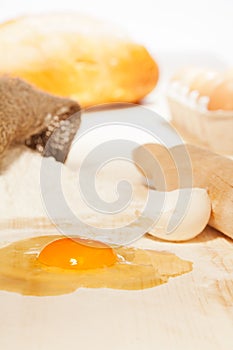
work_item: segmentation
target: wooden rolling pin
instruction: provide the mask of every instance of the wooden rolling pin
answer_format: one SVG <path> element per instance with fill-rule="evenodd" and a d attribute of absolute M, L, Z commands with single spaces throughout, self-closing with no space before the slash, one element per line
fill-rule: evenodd
<path fill-rule="evenodd" d="M 153 187 L 161 191 L 170 191 L 178 188 L 193 187 L 205 188 L 208 192 L 212 205 L 212 210 L 209 225 L 220 231 L 229 237 L 233 239 L 233 161 L 227 158 L 198 147 L 190 145 L 181 145 L 168 149 L 166 147 L 156 144 L 146 144 L 134 150 L 133 157 L 137 167 L 148 179 Z"/>

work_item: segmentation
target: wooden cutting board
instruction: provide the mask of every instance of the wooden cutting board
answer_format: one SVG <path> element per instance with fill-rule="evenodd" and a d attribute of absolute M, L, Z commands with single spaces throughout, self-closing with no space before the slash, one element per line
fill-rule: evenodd
<path fill-rule="evenodd" d="M 231 350 L 233 345 L 233 242 L 208 226 L 203 233 L 194 240 L 184 243 L 171 243 L 161 241 L 146 235 L 133 245 L 139 247 L 172 252 L 182 258 L 193 262 L 193 271 L 187 274 L 175 278 L 171 278 L 168 283 L 154 288 L 138 291 L 122 291 L 107 289 L 94 290 L 90 289 L 81 289 L 72 294 L 53 297 L 37 297 L 23 296 L 13 293 L 0 291 L 0 348 L 6 350 L 56 350 L 76 349 L 125 350 L 168 350 L 172 349 L 187 350 Z M 37 235 L 56 232 L 46 218 L 33 220 L 29 219 L 15 219 L 0 223 L 0 240 L 2 245 L 15 240 Z M 106 172 L 103 176 L 104 181 L 110 177 Z M 137 175 L 133 171 L 132 178 Z"/>

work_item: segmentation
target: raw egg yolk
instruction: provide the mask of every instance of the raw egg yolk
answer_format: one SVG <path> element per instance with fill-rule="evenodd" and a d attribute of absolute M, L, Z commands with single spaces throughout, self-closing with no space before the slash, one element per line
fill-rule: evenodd
<path fill-rule="evenodd" d="M 105 244 L 101 242 L 86 239 L 78 238 L 63 238 L 54 241 L 48 244 L 40 253 L 38 257 L 38 261 L 43 264 L 52 267 L 56 267 L 64 269 L 83 270 L 101 268 L 114 265 L 117 260 L 117 256 L 113 249 Z"/>

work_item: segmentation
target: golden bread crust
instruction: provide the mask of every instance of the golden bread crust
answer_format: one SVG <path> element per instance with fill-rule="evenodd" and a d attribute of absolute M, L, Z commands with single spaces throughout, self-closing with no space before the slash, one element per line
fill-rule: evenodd
<path fill-rule="evenodd" d="M 0 73 L 7 73 L 24 79 L 45 91 L 64 97 L 70 97 L 79 101 L 82 106 L 87 106 L 111 102 L 137 102 L 150 92 L 156 84 L 158 79 L 158 68 L 156 63 L 144 47 L 134 43 L 122 33 L 97 20 L 75 14 L 46 14 L 42 15 L 27 16 L 3 23 L 0 27 L 0 44 L 4 54 L 0 58 Z"/>

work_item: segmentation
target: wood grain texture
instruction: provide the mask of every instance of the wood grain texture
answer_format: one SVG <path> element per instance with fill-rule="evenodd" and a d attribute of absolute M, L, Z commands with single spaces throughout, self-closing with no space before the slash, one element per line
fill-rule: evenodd
<path fill-rule="evenodd" d="M 67 346 L 78 347 L 88 350 L 94 349 L 101 350 L 113 349 L 140 350 L 169 349 L 190 350 L 231 350 L 233 339 L 232 331 L 233 313 L 233 297 L 232 293 L 233 271 L 233 242 L 209 227 L 194 240 L 184 243 L 173 243 L 163 242 L 148 235 L 134 244 L 138 247 L 173 252 L 182 258 L 190 260 L 195 264 L 192 273 L 171 279 L 167 284 L 141 291 L 122 291 L 102 289 L 97 290 L 87 289 L 81 289 L 73 294 L 55 297 L 24 297 L 14 293 L 0 292 L 1 307 L 0 322 L 0 345 L 3 350 L 14 350 L 17 343 L 17 350 L 43 350 L 48 349 L 66 350 Z M 21 237 L 39 235 L 47 233 L 47 227 L 31 230 L 28 224 L 20 233 Z M 7 231 L 0 231 L 1 242 L 12 241 L 19 235 L 18 229 Z M 23 227 L 21 222 L 18 226 Z"/>
<path fill-rule="evenodd" d="M 107 289 L 81 289 L 71 294 L 54 297 L 27 297 L 14 293 L 0 291 L 0 348 L 6 350 L 40 350 L 65 350 L 70 348 L 74 349 L 97 350 L 155 350 L 232 350 L 233 336 L 232 328 L 233 318 L 233 297 L 232 293 L 233 273 L 233 241 L 208 226 L 205 231 L 193 240 L 183 243 L 164 242 L 148 235 L 146 235 L 132 245 L 138 247 L 171 252 L 183 259 L 193 262 L 193 269 L 190 273 L 170 279 L 168 283 L 154 288 L 136 291 L 123 291 Z M 0 242 L 1 246 L 13 241 L 38 235 L 58 233 L 55 227 L 51 226 L 46 218 L 29 219 L 25 218 L 15 218 L 9 221 L 0 222 Z M 137 170 L 129 166 L 121 167 L 114 161 L 114 166 L 103 173 L 101 178 L 106 186 L 107 198 L 116 178 L 111 174 L 116 174 L 116 166 L 119 177 L 127 175 L 127 180 L 136 185 L 137 191 L 142 192 L 142 177 Z M 144 198 L 144 193 L 140 193 L 137 200 Z M 123 223 L 126 217 L 122 217 Z"/>

